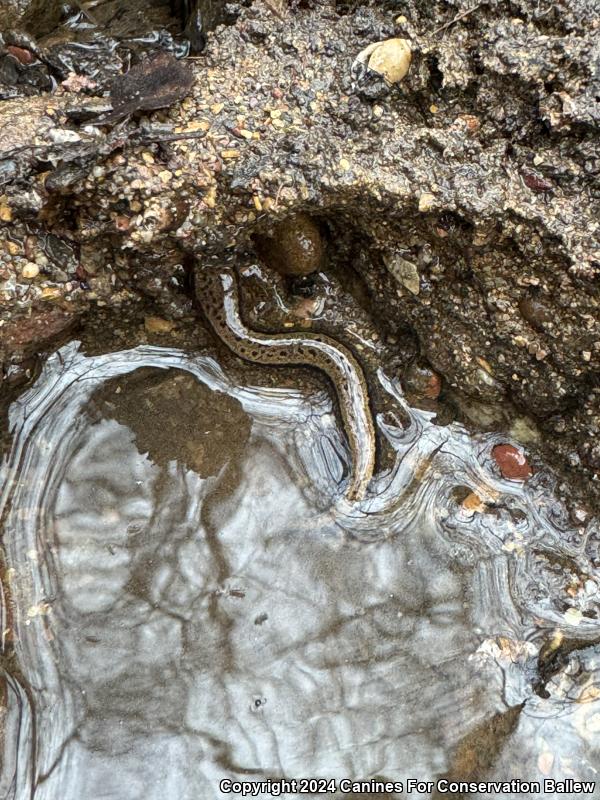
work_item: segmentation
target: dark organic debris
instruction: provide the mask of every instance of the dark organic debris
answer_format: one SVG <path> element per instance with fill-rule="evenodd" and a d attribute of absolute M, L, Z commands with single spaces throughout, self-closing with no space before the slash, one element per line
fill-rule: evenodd
<path fill-rule="evenodd" d="M 113 81 L 110 93 L 113 110 L 106 115 L 97 119 L 96 124 L 112 123 L 138 111 L 153 110 L 169 107 L 184 98 L 189 92 L 194 80 L 192 72 L 187 66 L 168 53 L 161 53 L 135 66 L 126 73 Z"/>
<path fill-rule="evenodd" d="M 190 43 L 191 53 L 199 53 L 205 48 L 207 40 L 206 34 L 220 24 L 225 21 L 225 0 L 172 0 L 173 11 L 178 14 L 184 27 L 184 32 Z"/>

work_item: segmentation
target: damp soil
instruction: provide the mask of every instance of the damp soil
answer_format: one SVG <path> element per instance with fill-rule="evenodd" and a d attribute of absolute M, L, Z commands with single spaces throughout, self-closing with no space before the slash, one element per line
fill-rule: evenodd
<path fill-rule="evenodd" d="M 598 470 L 598 273 L 597 16 L 587 0 L 569 0 L 542 11 L 537 3 L 412 3 L 399 10 L 394 3 L 289 2 L 193 3 L 82 3 L 82 11 L 44 18 L 51 30 L 40 29 L 35 2 L 4 0 L 6 27 L 1 45 L 0 170 L 0 301 L 2 374 L 10 379 L 46 340 L 109 305 L 117 314 L 126 304 L 154 302 L 156 316 L 176 321 L 190 311 L 190 298 L 180 291 L 188 267 L 208 269 L 232 257 L 248 260 L 269 233 L 304 214 L 321 230 L 326 265 L 360 287 L 383 333 L 404 341 L 410 333 L 417 365 L 435 371 L 462 416 L 483 429 L 505 427 L 504 405 L 533 418 L 543 459 L 559 470 L 566 495 L 597 512 Z M 367 46 L 394 36 L 411 42 L 411 68 L 401 83 L 390 87 L 356 58 Z M 191 39 L 199 53 L 187 59 Z"/>

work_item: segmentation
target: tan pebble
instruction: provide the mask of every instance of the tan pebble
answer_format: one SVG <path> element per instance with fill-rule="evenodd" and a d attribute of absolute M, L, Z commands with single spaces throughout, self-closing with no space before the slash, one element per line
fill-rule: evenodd
<path fill-rule="evenodd" d="M 131 210 L 135 213 L 139 213 L 142 209 L 143 208 L 142 204 L 138 201 L 134 200 L 130 202 L 130 206 Z"/>
<path fill-rule="evenodd" d="M 147 333 L 158 333 L 156 334 L 168 333 L 172 331 L 176 328 L 176 324 L 173 322 L 159 317 L 151 316 L 147 316 L 144 320 L 144 327 Z"/>
<path fill-rule="evenodd" d="M 167 184 L 165 183 L 169 183 L 173 176 L 171 172 L 168 170 L 164 170 L 160 172 L 159 173 L 159 177 L 162 183 Z"/>
<path fill-rule="evenodd" d="M 487 360 L 481 357 L 476 357 L 476 360 L 479 365 L 489 374 L 493 374 L 493 370 L 491 366 Z"/>
<path fill-rule="evenodd" d="M 12 214 L 12 210 L 9 205 L 0 202 L 0 221 L 4 222 L 8 222 L 12 221 L 13 216 Z"/>
<path fill-rule="evenodd" d="M 222 150 L 220 154 L 223 159 L 237 159 L 240 155 L 240 151 L 235 149 L 225 149 L 227 150 Z"/>
<path fill-rule="evenodd" d="M 398 254 L 386 254 L 384 257 L 384 262 L 387 268 L 397 282 L 404 286 L 412 294 L 417 296 L 420 292 L 420 278 L 417 265 L 403 258 Z"/>
<path fill-rule="evenodd" d="M 407 39 L 393 38 L 382 42 L 376 43 L 369 53 L 363 52 L 368 58 L 368 68 L 382 75 L 388 83 L 393 84 L 400 82 L 407 75 L 410 65 L 412 56 L 410 44 Z"/>
<path fill-rule="evenodd" d="M 61 290 L 56 287 L 43 287 L 41 293 L 41 298 L 45 300 L 51 300 L 56 299 L 61 296 Z"/>
<path fill-rule="evenodd" d="M 430 193 L 423 193 L 419 197 L 418 206 L 419 212 L 426 212 L 430 210 L 433 206 L 435 202 L 435 196 Z"/>
<path fill-rule="evenodd" d="M 299 319 L 311 321 L 314 316 L 318 313 L 322 304 L 320 300 L 315 298 L 303 298 L 296 303 L 292 310 L 292 314 Z"/>
<path fill-rule="evenodd" d="M 476 493 L 472 492 L 463 500 L 462 505 L 463 509 L 474 512 L 479 513 L 483 512 L 485 509 L 485 504 L 479 496 Z"/>
<path fill-rule="evenodd" d="M 257 195 L 253 195 L 253 202 L 255 207 L 258 212 L 262 211 L 262 205 L 260 197 Z"/>
<path fill-rule="evenodd" d="M 151 152 L 146 151 L 142 153 L 142 160 L 147 164 L 154 164 L 154 158 Z"/>
<path fill-rule="evenodd" d="M 18 243 L 6 240 L 5 243 L 5 248 L 10 255 L 18 255 L 21 251 L 21 247 Z"/>
<path fill-rule="evenodd" d="M 211 104 L 210 110 L 213 115 L 217 115 L 222 111 L 224 107 L 224 103 L 216 103 L 212 105 Z"/>
<path fill-rule="evenodd" d="M 203 202 L 210 208 L 214 208 L 216 204 L 216 199 L 217 191 L 215 186 L 212 186 L 203 198 Z"/>
<path fill-rule="evenodd" d="M 23 268 L 21 274 L 24 279 L 33 279 L 39 275 L 39 266 L 33 262 L 27 262 Z"/>
<path fill-rule="evenodd" d="M 339 162 L 339 168 L 343 171 L 349 171 L 351 167 L 351 166 L 350 162 L 345 158 L 341 158 Z"/>
<path fill-rule="evenodd" d="M 197 120 L 189 123 L 185 128 L 181 129 L 182 133 L 183 132 L 207 131 L 210 127 L 210 123 L 206 120 Z"/>

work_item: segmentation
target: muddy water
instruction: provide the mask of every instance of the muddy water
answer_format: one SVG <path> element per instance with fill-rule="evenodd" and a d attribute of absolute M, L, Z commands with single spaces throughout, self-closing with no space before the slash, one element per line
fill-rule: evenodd
<path fill-rule="evenodd" d="M 493 472 L 489 453 L 497 437 L 468 435 L 458 424 L 441 427 L 429 412 L 407 407 L 399 386 L 378 373 L 379 384 L 397 413 L 376 421 L 394 457 L 359 504 L 342 498 L 349 454 L 328 393 L 239 385 L 211 358 L 150 346 L 88 358 L 72 343 L 50 357 L 39 380 L 10 409 L 11 450 L 3 455 L 0 490 L 5 565 L 2 616 L 4 731 L 0 797 L 42 800 L 200 800 L 222 797 L 219 781 L 315 777 L 389 780 L 598 780 L 600 755 L 600 623 L 598 616 L 598 540 L 593 526 L 574 528 L 552 495 L 550 479 L 540 470 L 526 485 L 502 480 Z M 357 791 L 353 797 L 408 796 Z M 534 797 L 537 793 L 508 791 L 505 797 Z"/>

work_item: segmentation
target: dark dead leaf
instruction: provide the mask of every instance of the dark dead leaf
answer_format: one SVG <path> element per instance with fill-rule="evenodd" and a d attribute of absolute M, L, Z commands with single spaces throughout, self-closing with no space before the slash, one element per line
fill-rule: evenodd
<path fill-rule="evenodd" d="M 98 125 L 117 121 L 132 113 L 169 107 L 187 96 L 193 83 L 193 75 L 189 67 L 168 53 L 162 53 L 133 67 L 125 74 L 115 79 L 112 84 L 110 94 L 113 110 L 95 121 Z"/>

